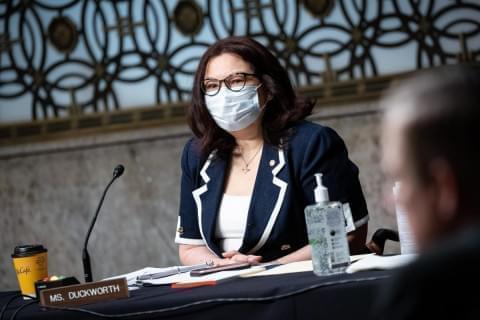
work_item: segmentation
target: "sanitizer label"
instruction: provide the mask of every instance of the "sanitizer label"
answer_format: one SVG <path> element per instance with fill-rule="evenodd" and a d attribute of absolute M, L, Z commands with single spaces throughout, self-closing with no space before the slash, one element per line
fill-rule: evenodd
<path fill-rule="evenodd" d="M 349 264 L 350 260 L 348 244 L 345 228 L 345 220 L 343 214 L 341 205 L 334 204 L 330 206 L 311 206 L 306 208 L 305 212 L 309 242 L 312 248 L 312 259 L 314 271 L 317 275 L 327 275 L 342 272 Z"/>

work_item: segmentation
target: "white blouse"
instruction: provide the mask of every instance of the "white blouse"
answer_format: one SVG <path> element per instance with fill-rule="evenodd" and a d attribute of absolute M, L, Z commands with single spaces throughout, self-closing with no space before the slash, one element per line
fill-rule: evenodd
<path fill-rule="evenodd" d="M 220 242 L 220 248 L 224 251 L 237 250 L 241 247 L 246 227 L 248 212 L 251 200 L 251 196 L 240 196 L 224 194 L 220 206 L 217 218 L 215 233 L 216 238 L 218 238 Z"/>

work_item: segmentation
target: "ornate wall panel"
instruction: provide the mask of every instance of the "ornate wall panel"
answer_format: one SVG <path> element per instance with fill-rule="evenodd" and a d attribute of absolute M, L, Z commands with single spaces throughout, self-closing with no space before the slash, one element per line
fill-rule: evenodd
<path fill-rule="evenodd" d="M 184 107 L 188 100 L 193 76 L 200 56 L 211 43 L 230 35 L 248 35 L 263 43 L 280 59 L 297 87 L 308 95 L 323 99 L 372 97 L 387 86 L 391 78 L 401 72 L 445 64 L 476 61 L 480 54 L 480 3 L 476 1 L 424 0 L 305 0 L 301 1 L 283 0 L 183 0 L 179 1 L 161 0 L 102 1 L 84 0 L 13 0 L 0 3 L 0 122 L 6 122 L 11 113 L 13 119 L 38 120 L 31 124 L 0 126 L 0 139 L 34 136 L 101 127 L 111 127 L 183 117 Z M 140 105 L 148 108 L 131 109 Z"/>

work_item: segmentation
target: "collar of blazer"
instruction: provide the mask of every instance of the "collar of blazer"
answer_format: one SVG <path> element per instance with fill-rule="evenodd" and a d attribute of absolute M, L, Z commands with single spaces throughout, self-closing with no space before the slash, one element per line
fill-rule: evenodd
<path fill-rule="evenodd" d="M 288 183 L 277 176 L 285 165 L 284 150 L 268 145 L 264 145 L 248 214 L 246 231 L 240 251 L 255 254 L 267 241 L 282 207 Z M 191 192 L 196 204 L 200 233 L 210 251 L 220 256 L 221 252 L 215 239 L 215 226 L 217 214 L 223 193 L 227 163 L 223 160 L 215 158 L 213 151 L 199 172 L 204 184 Z"/>

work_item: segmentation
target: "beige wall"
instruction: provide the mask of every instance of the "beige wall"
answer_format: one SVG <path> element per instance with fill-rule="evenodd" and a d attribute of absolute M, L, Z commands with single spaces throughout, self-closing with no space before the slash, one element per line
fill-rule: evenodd
<path fill-rule="evenodd" d="M 0 253 L 0 286 L 1 290 L 16 289 L 16 281 L 9 255 L 17 243 L 41 243 L 48 248 L 50 274 L 73 275 L 83 282 L 81 255 L 84 238 L 90 222 L 104 188 L 110 179 L 114 167 L 119 163 L 125 166 L 126 172 L 110 189 L 90 240 L 89 250 L 92 261 L 94 279 L 123 273 L 147 266 L 165 266 L 179 263 L 173 241 L 178 207 L 179 182 L 180 176 L 179 160 L 183 145 L 190 135 L 185 125 L 101 135 L 60 141 L 0 148 Z M 335 129 L 345 140 L 352 160 L 359 166 L 361 180 L 371 217 L 369 229 L 370 233 L 378 227 L 396 228 L 394 217 L 383 208 L 381 199 L 383 179 L 379 166 L 378 143 L 378 131 L 379 115 L 375 103 L 329 108 L 323 108 L 311 118 Z"/>

